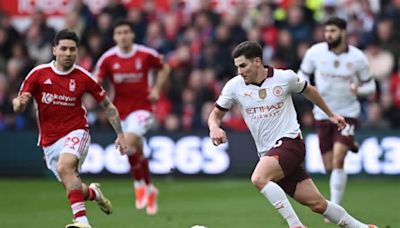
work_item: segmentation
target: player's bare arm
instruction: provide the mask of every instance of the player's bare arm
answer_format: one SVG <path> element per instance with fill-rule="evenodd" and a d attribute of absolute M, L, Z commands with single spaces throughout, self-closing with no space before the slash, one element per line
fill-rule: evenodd
<path fill-rule="evenodd" d="M 26 108 L 26 107 L 30 101 L 32 96 L 29 92 L 23 92 L 23 93 L 19 95 L 15 98 L 13 100 L 13 108 L 14 112 L 23 112 Z"/>
<path fill-rule="evenodd" d="M 119 114 L 116 108 L 112 103 L 108 97 L 105 97 L 103 101 L 99 104 L 105 112 L 106 115 L 110 123 L 114 129 L 117 134 L 117 138 L 115 142 L 122 155 L 126 153 L 126 145 L 124 141 L 124 138 L 120 119 Z"/>
<path fill-rule="evenodd" d="M 227 137 L 225 132 L 220 126 L 222 119 L 224 116 L 226 112 L 221 110 L 216 107 L 215 106 L 210 115 L 208 120 L 208 124 L 210 132 L 210 137 L 214 145 L 218 146 L 220 144 L 227 142 Z"/>
<path fill-rule="evenodd" d="M 324 111 L 327 115 L 332 123 L 336 124 L 338 126 L 339 130 L 342 130 L 346 125 L 345 119 L 343 117 L 332 112 L 323 99 L 314 86 L 308 85 L 307 86 L 303 93 L 305 97 Z"/>
<path fill-rule="evenodd" d="M 156 82 L 149 94 L 148 99 L 153 103 L 157 101 L 160 97 L 161 90 L 164 88 L 165 83 L 166 83 L 170 72 L 170 68 L 168 64 L 164 64 L 162 68 L 158 71 L 157 76 Z"/>

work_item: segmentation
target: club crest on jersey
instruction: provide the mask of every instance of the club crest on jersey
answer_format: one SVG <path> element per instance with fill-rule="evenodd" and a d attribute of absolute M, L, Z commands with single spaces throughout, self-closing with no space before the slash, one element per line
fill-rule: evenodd
<path fill-rule="evenodd" d="M 346 64 L 346 67 L 348 70 L 352 70 L 353 68 L 353 64 L 350 62 Z"/>
<path fill-rule="evenodd" d="M 138 71 L 139 70 L 142 68 L 142 63 L 141 59 L 136 59 L 135 63 L 135 67 Z"/>
<path fill-rule="evenodd" d="M 267 91 L 264 87 L 262 90 L 261 88 L 258 92 L 259 96 L 261 99 L 265 99 L 267 96 Z"/>
<path fill-rule="evenodd" d="M 73 79 L 71 79 L 69 85 L 69 91 L 74 92 L 76 88 L 76 81 Z"/>
<path fill-rule="evenodd" d="M 340 66 L 340 62 L 337 60 L 335 60 L 334 63 L 334 67 L 337 68 Z"/>
<path fill-rule="evenodd" d="M 281 96 L 282 96 L 283 92 L 283 88 L 280 86 L 275 86 L 273 89 L 273 94 L 278 97 Z"/>

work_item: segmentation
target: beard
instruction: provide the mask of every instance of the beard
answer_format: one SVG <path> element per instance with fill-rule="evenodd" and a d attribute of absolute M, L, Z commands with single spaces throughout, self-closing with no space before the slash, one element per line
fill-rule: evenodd
<path fill-rule="evenodd" d="M 328 44 L 329 49 L 333 49 L 338 47 L 340 45 L 342 41 L 342 37 L 339 37 L 339 38 L 330 42 L 327 42 Z"/>

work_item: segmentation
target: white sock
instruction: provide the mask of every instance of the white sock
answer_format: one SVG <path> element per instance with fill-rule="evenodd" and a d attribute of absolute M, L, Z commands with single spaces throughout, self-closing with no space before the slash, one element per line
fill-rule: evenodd
<path fill-rule="evenodd" d="M 333 203 L 340 204 L 342 200 L 344 192 L 345 192 L 347 180 L 347 176 L 346 172 L 342 169 L 334 169 L 331 174 L 330 181 L 330 192 L 331 200 Z"/>
<path fill-rule="evenodd" d="M 135 189 L 136 188 L 141 187 L 145 185 L 145 181 L 143 180 L 136 181 L 136 179 L 133 183 Z"/>
<path fill-rule="evenodd" d="M 77 222 L 85 224 L 89 224 L 89 222 L 86 216 L 81 216 L 74 219 L 76 222 Z"/>
<path fill-rule="evenodd" d="M 368 225 L 362 223 L 354 218 L 346 212 L 344 208 L 343 208 L 339 205 L 329 201 L 327 201 L 328 205 L 327 204 L 327 208 L 323 214 L 323 215 L 333 223 L 338 225 L 339 227 L 348 228 L 368 228 Z"/>
<path fill-rule="evenodd" d="M 303 225 L 294 211 L 289 201 L 288 200 L 286 195 L 282 188 L 274 182 L 270 181 L 265 186 L 260 192 L 264 195 L 275 208 L 287 222 L 289 226 L 289 227 L 302 226 L 304 226 Z"/>

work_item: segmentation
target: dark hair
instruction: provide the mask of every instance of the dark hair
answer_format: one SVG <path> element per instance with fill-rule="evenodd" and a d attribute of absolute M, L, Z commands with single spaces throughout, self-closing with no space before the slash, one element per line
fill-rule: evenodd
<path fill-rule="evenodd" d="M 56 46 L 58 45 L 60 40 L 62 40 L 66 39 L 75 41 L 75 42 L 78 47 L 79 43 L 79 38 L 77 34 L 71 30 L 65 29 L 61 30 L 55 35 L 55 37 L 53 41 L 53 45 Z"/>
<path fill-rule="evenodd" d="M 117 27 L 125 25 L 130 27 L 131 31 L 135 31 L 134 30 L 133 24 L 129 21 L 124 19 L 120 19 L 116 21 L 113 25 L 113 33 Z"/>
<path fill-rule="evenodd" d="M 341 29 L 344 30 L 345 30 L 347 26 L 347 22 L 345 20 L 338 17 L 332 17 L 328 19 L 324 24 L 325 26 L 332 25 L 336 26 Z"/>
<path fill-rule="evenodd" d="M 253 59 L 257 57 L 261 58 L 262 60 L 262 48 L 260 44 L 254 41 L 244 41 L 235 47 L 235 48 L 232 52 L 232 57 L 235 58 L 236 58 L 243 55 L 246 59 Z"/>

